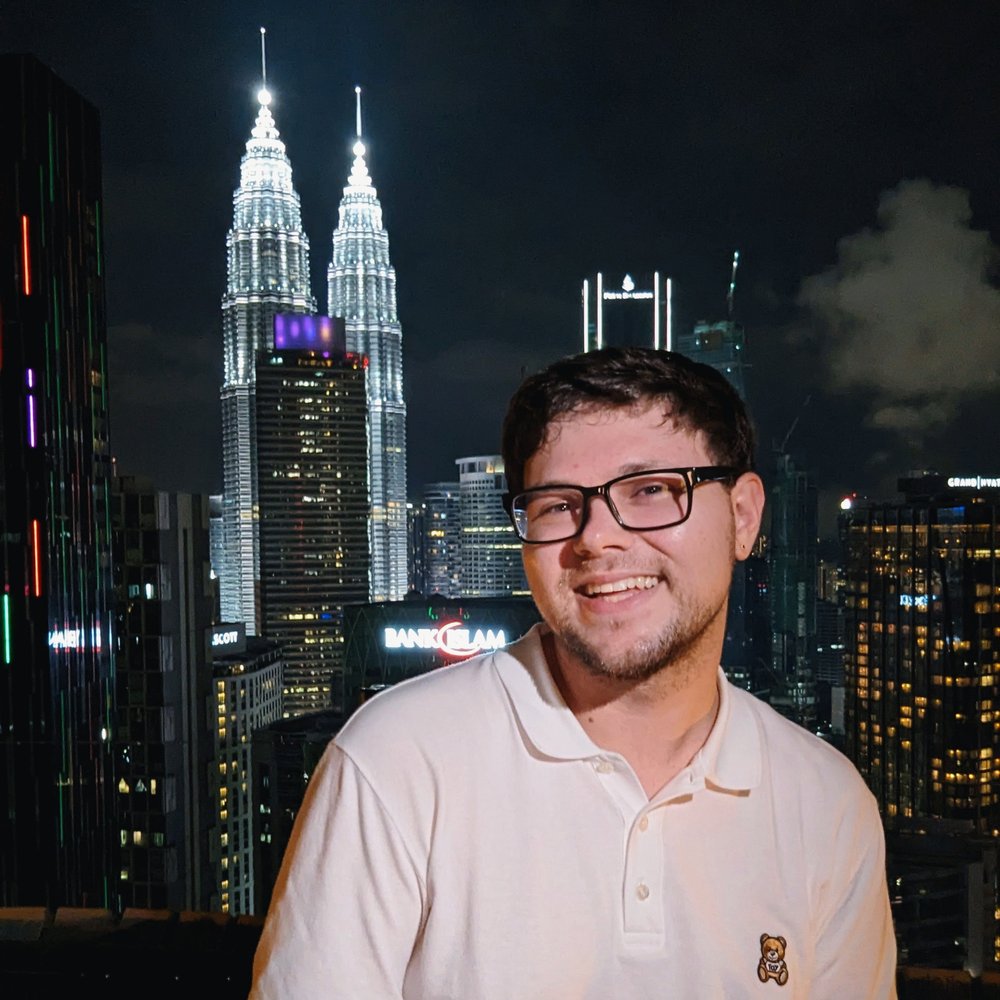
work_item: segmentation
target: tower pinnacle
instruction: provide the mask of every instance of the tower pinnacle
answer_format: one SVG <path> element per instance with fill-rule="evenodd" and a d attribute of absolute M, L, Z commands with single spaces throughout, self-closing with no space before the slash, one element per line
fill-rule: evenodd
<path fill-rule="evenodd" d="M 261 89 L 258 93 L 258 99 L 260 104 L 265 107 L 269 105 L 271 100 L 271 95 L 267 89 L 266 66 L 266 47 L 265 43 L 266 29 L 262 26 L 260 27 L 261 45 L 262 85 Z"/>
<path fill-rule="evenodd" d="M 361 87 L 356 85 L 355 87 L 356 99 L 356 134 L 359 141 L 362 137 L 362 127 L 361 104 Z"/>

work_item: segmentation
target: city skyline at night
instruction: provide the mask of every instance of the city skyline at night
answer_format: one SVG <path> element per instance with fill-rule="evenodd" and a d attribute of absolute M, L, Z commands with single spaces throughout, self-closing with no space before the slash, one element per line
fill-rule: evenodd
<path fill-rule="evenodd" d="M 580 277 L 607 268 L 640 272 L 662 267 L 673 279 L 674 330 L 725 319 L 731 253 L 742 251 L 734 317 L 745 328 L 748 394 L 761 429 L 762 459 L 802 411 L 792 444 L 817 471 L 822 520 L 829 531 L 834 498 L 848 491 L 891 494 L 896 474 L 915 466 L 990 476 L 1000 465 L 1000 444 L 973 431 L 989 410 L 999 347 L 991 332 L 1000 309 L 988 274 L 1000 217 L 996 109 L 986 53 L 1000 26 L 995 10 L 849 4 L 797 16 L 727 4 L 677 8 L 656 20 L 643 5 L 597 6 L 581 19 L 568 4 L 520 5 L 489 13 L 451 4 L 322 11 L 296 4 L 274 17 L 265 4 L 190 12 L 181 25 L 165 5 L 137 11 L 113 3 L 89 13 L 14 3 L 0 14 L 6 46 L 33 51 L 101 109 L 106 168 L 109 341 L 115 404 L 111 441 L 122 471 L 148 474 L 164 487 L 218 493 L 222 478 L 217 303 L 234 159 L 245 141 L 246 109 L 260 85 L 258 25 L 267 25 L 272 107 L 290 149 L 312 247 L 325 246 L 335 222 L 353 136 L 354 85 L 366 88 L 367 165 L 379 180 L 405 321 L 410 490 L 449 477 L 454 456 L 493 451 L 506 398 L 524 371 L 579 348 Z M 325 280 L 326 254 L 313 255 L 312 283 Z M 97 60 L 76 45 L 82 31 L 93 38 Z"/>

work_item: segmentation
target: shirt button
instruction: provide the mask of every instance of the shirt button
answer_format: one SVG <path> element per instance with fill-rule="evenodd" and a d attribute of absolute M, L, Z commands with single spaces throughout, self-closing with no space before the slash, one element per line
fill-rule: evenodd
<path fill-rule="evenodd" d="M 601 774 L 607 774 L 613 772 L 614 768 L 613 764 L 608 760 L 601 758 L 594 762 L 594 769 Z"/>
<path fill-rule="evenodd" d="M 640 901 L 644 901 L 649 897 L 650 891 L 648 887 L 645 883 L 639 883 L 636 889 L 636 896 Z"/>
<path fill-rule="evenodd" d="M 649 821 L 647 816 L 643 816 L 640 820 L 638 825 L 640 831 L 644 832 L 648 829 Z"/>

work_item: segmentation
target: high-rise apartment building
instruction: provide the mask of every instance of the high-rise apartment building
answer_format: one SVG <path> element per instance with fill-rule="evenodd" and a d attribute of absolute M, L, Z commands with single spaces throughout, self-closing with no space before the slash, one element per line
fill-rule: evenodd
<path fill-rule="evenodd" d="M 370 489 L 371 601 L 401 600 L 407 592 L 406 455 L 406 409 L 403 397 L 402 335 L 397 313 L 395 272 L 390 262 L 388 234 L 383 226 L 382 209 L 366 165 L 366 147 L 362 139 L 359 87 L 353 167 L 339 207 L 339 221 L 332 238 L 332 258 L 328 268 L 328 313 L 346 320 L 347 350 L 369 358 L 368 391 L 370 418 Z"/>
<path fill-rule="evenodd" d="M 208 910 L 214 884 L 210 852 L 210 832 L 214 822 L 207 780 L 215 749 L 212 724 L 206 710 L 211 693 L 210 665 L 205 637 L 214 616 L 214 588 L 209 569 L 209 510 L 208 497 L 156 491 L 150 482 L 133 477 L 115 477 L 112 495 L 112 531 L 114 556 L 117 723 L 114 735 L 120 852 L 116 892 L 120 908 Z"/>
<path fill-rule="evenodd" d="M 258 638 L 245 639 L 240 637 L 232 650 L 215 655 L 212 667 L 212 721 L 215 727 L 215 757 L 209 770 L 210 794 L 214 810 L 214 826 L 212 853 L 215 873 L 211 909 L 235 915 L 255 913 L 255 843 L 259 806 L 255 799 L 253 776 L 253 734 L 281 718 L 283 661 L 280 647 L 274 642 Z"/>
<path fill-rule="evenodd" d="M 423 493 L 424 521 L 423 534 L 425 597 L 434 594 L 454 598 L 461 596 L 462 565 L 461 560 L 462 531 L 461 518 L 461 490 L 458 482 L 436 482 L 425 485 Z"/>
<path fill-rule="evenodd" d="M 310 290 L 309 241 L 302 227 L 299 197 L 292 184 L 291 165 L 270 109 L 271 97 L 265 85 L 258 94 L 259 110 L 241 162 L 240 184 L 233 196 L 233 224 L 227 236 L 227 289 L 222 301 L 224 349 L 224 374 L 221 395 L 223 434 L 223 518 L 225 557 L 221 572 L 221 615 L 224 621 L 245 621 L 249 635 L 258 632 L 259 596 L 259 536 L 255 434 L 255 368 L 257 352 L 273 348 L 273 324 L 276 313 L 315 313 L 315 303 Z"/>
<path fill-rule="evenodd" d="M 1000 479 L 948 478 L 930 474 L 900 481 L 902 499 L 881 503 L 856 501 L 841 513 L 846 631 L 845 680 L 846 691 L 845 722 L 847 751 L 874 792 L 889 828 L 906 819 L 926 817 L 965 821 L 976 833 L 1000 834 L 1000 540 Z"/>
<path fill-rule="evenodd" d="M 658 272 L 639 275 L 638 281 L 627 272 L 620 281 L 610 280 L 601 272 L 583 281 L 581 299 L 582 350 L 586 352 L 607 347 L 637 346 L 673 349 L 672 318 L 672 280 Z"/>
<path fill-rule="evenodd" d="M 256 444 L 258 458 L 261 550 L 261 598 L 263 633 L 281 645 L 285 660 L 284 712 L 288 717 L 343 704 L 343 605 L 365 601 L 369 592 L 368 402 L 366 392 L 366 358 L 333 350 L 279 349 L 259 356 L 256 385 L 258 405 Z"/>
<path fill-rule="evenodd" d="M 0 57 L 0 82 L 4 96 L 0 119 L 0 245 L 4 250 L 0 278 L 0 670 L 0 795 L 4 816 L 0 826 L 0 905 L 111 906 L 116 889 L 117 831 L 114 815 L 112 743 L 114 724 L 109 497 L 110 477 L 100 138 L 97 110 L 32 56 L 4 55 Z"/>
<path fill-rule="evenodd" d="M 506 489 L 502 456 L 497 455 L 463 457 L 456 460 L 459 470 L 459 499 L 461 534 L 460 556 L 461 562 L 460 597 L 478 597 L 528 596 L 529 592 L 521 558 L 521 546 L 501 501 Z"/>

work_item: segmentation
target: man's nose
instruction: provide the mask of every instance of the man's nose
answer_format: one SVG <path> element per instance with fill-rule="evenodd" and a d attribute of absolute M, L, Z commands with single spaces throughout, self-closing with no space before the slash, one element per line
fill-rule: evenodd
<path fill-rule="evenodd" d="M 575 549 L 579 553 L 591 552 L 610 547 L 624 548 L 631 544 L 631 533 L 620 524 L 612 512 L 606 495 L 593 495 L 586 498 L 583 514 L 583 527 L 574 540 Z"/>

